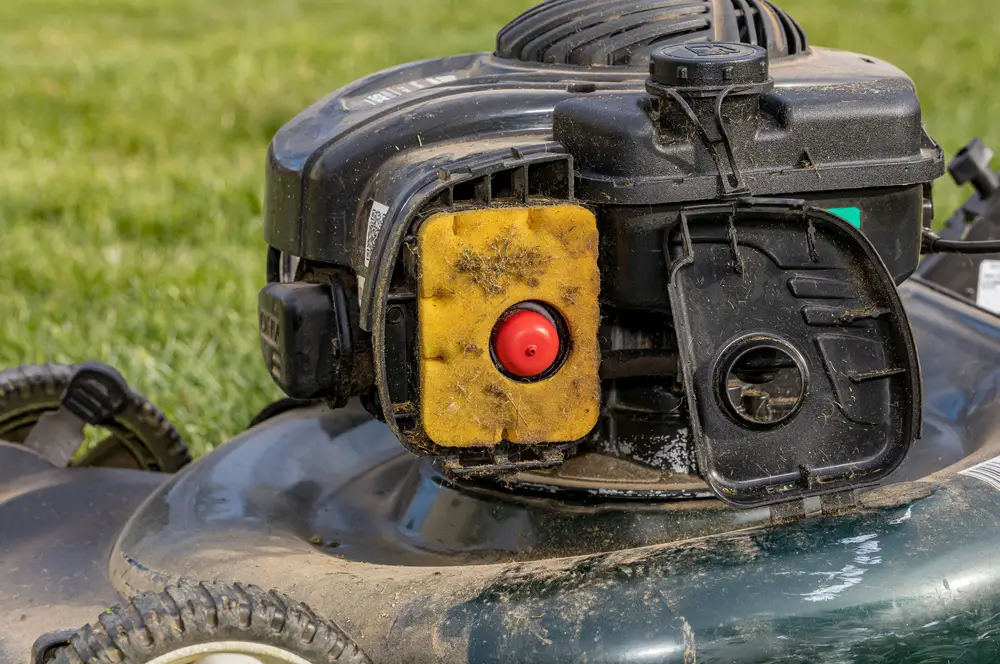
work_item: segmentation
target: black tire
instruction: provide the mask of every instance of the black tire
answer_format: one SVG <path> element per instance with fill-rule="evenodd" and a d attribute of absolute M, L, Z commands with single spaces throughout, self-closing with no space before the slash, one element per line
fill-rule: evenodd
<path fill-rule="evenodd" d="M 101 441 L 81 459 L 70 465 L 127 468 L 172 473 L 190 463 L 191 455 L 174 427 L 160 411 L 142 395 L 134 391 L 124 411 L 111 422 L 103 426 L 111 435 Z M 42 365 L 27 365 L 0 371 L 0 439 L 16 443 L 23 442 L 32 428 L 44 413 L 58 409 L 60 396 L 74 374 L 75 366 L 54 363 Z"/>
<path fill-rule="evenodd" d="M 159 593 L 144 593 L 101 614 L 96 621 L 82 628 L 49 660 L 55 664 L 146 664 L 156 658 L 188 647 L 223 642 L 232 642 L 277 647 L 314 664 L 370 664 L 370 660 L 336 624 L 315 614 L 310 608 L 275 591 L 267 592 L 253 585 L 182 582 Z"/>

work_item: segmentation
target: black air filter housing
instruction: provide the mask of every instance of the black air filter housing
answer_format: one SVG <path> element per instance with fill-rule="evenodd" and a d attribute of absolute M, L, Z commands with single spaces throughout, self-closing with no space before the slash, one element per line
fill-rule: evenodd
<path fill-rule="evenodd" d="M 741 42 L 766 48 L 771 60 L 798 55 L 809 49 L 805 34 L 792 18 L 766 0 L 645 0 L 641 1 L 549 0 L 519 16 L 498 33 L 496 53 L 498 57 L 529 62 L 585 66 L 616 66 L 643 67 L 653 49 L 665 45 L 695 41 Z"/>

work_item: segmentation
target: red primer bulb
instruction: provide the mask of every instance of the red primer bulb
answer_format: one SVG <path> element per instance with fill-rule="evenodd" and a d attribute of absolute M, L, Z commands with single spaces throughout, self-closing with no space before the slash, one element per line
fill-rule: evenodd
<path fill-rule="evenodd" d="M 560 349 L 559 334 L 554 324 L 542 314 L 531 310 L 520 310 L 506 318 L 495 333 L 493 341 L 495 357 L 502 368 L 512 375 L 524 378 L 533 378 L 546 372 L 557 360 Z"/>

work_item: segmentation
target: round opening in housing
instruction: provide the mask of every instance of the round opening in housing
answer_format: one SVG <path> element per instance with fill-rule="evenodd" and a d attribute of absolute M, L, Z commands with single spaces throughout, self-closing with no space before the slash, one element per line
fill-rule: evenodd
<path fill-rule="evenodd" d="M 808 374 L 802 355 L 790 344 L 778 338 L 767 335 L 750 335 L 731 343 L 722 354 L 716 379 L 718 395 L 728 413 L 740 424 L 753 428 L 766 428 L 781 424 L 794 416 L 805 400 L 808 383 Z"/>

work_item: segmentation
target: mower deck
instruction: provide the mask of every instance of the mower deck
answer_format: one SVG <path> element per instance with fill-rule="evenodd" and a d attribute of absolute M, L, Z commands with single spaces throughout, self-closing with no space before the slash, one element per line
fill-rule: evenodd
<path fill-rule="evenodd" d="M 375 661 L 492 662 L 511 657 L 519 661 L 620 661 L 646 653 L 668 662 L 696 652 L 712 662 L 784 656 L 818 661 L 838 653 L 906 658 L 933 644 L 962 651 L 962 643 L 975 644 L 966 660 L 997 652 L 990 637 L 1000 611 L 1000 578 L 992 561 L 1000 497 L 987 472 L 958 473 L 999 454 L 998 413 L 987 407 L 1000 390 L 1000 327 L 996 318 L 918 281 L 902 287 L 927 376 L 924 435 L 890 485 L 861 494 L 857 510 L 783 522 L 769 509 L 737 510 L 715 500 L 579 502 L 506 494 L 483 485 L 458 486 L 401 449 L 388 429 L 359 408 L 295 410 L 254 428 L 165 483 L 136 511 L 138 505 L 165 477 L 128 471 L 44 470 L 39 460 L 9 446 L 0 447 L 0 530 L 14 535 L 0 544 L 0 554 L 9 571 L 0 590 L 2 660 L 25 661 L 32 641 L 42 632 L 80 625 L 123 596 L 182 580 L 236 580 L 279 589 L 337 621 Z"/>

